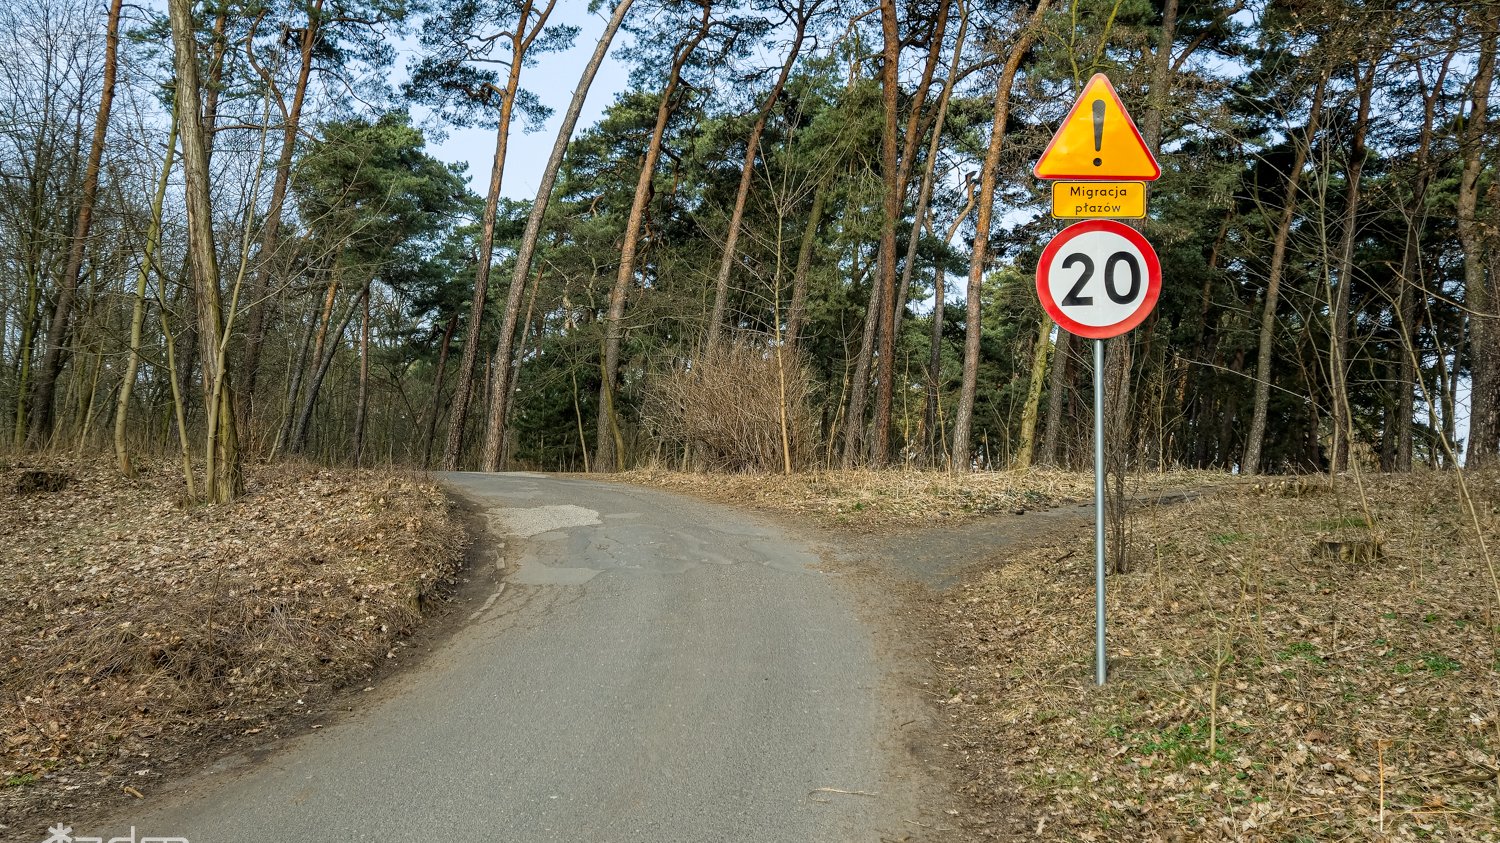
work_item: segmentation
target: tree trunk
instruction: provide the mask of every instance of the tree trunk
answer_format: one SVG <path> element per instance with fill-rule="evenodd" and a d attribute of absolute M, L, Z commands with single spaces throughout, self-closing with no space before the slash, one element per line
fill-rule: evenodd
<path fill-rule="evenodd" d="M 1400 268 L 1396 281 L 1395 307 L 1399 318 L 1400 340 L 1397 387 L 1397 437 L 1395 470 L 1411 471 L 1414 429 L 1414 392 L 1419 374 L 1416 364 L 1416 339 L 1418 311 L 1425 308 L 1426 288 L 1415 277 L 1419 267 L 1422 234 L 1426 220 L 1426 197 L 1432 174 L 1429 163 L 1437 100 L 1454 53 L 1450 52 L 1431 88 L 1426 88 L 1420 62 L 1416 64 L 1419 81 L 1423 84 L 1423 121 L 1413 165 L 1416 175 L 1411 202 L 1407 211 L 1407 225 Z"/>
<path fill-rule="evenodd" d="M 829 179 L 823 178 L 815 189 L 808 220 L 799 245 L 798 259 L 794 271 L 792 293 L 788 308 L 787 328 L 785 334 L 785 344 L 795 353 L 801 338 L 801 330 L 805 317 L 808 279 L 818 231 L 822 220 L 826 198 L 829 187 Z"/>
<path fill-rule="evenodd" d="M 436 420 L 440 410 L 442 389 L 451 342 L 457 325 L 458 313 L 454 312 L 449 319 L 443 335 L 438 362 L 434 378 L 432 395 L 424 423 L 424 430 L 421 438 L 422 448 L 421 466 L 425 470 L 430 467 L 432 446 L 435 438 Z"/>
<path fill-rule="evenodd" d="M 181 365 L 176 373 L 179 389 L 184 396 L 188 395 L 199 370 L 199 327 L 197 317 L 197 294 L 194 287 L 192 262 L 189 255 L 184 254 L 177 278 L 176 289 L 178 301 L 174 301 L 174 307 L 179 307 L 184 315 L 178 346 Z M 189 421 L 196 406 L 190 401 L 184 408 Z M 181 155 L 181 125 L 179 125 L 179 158 Z"/>
<path fill-rule="evenodd" d="M 1042 19 L 1050 6 L 1050 0 L 1040 0 L 1018 37 L 1003 68 L 998 82 L 991 136 L 981 173 L 976 225 L 976 234 L 967 285 L 965 354 L 959 404 L 954 419 L 951 470 L 967 470 L 970 462 L 972 417 L 977 388 L 981 324 L 981 295 L 992 220 L 996 174 L 1010 108 L 1010 93 L 1021 62 L 1030 49 Z"/>
<path fill-rule="evenodd" d="M 1263 445 L 1268 415 L 1272 357 L 1277 308 L 1288 242 L 1295 212 L 1302 170 L 1305 165 L 1311 143 L 1318 129 L 1329 72 L 1324 68 L 1313 91 L 1307 127 L 1301 142 L 1293 141 L 1296 146 L 1293 163 L 1288 174 L 1282 212 L 1274 237 L 1258 341 L 1252 419 L 1241 469 L 1244 474 L 1258 474 L 1261 469 Z"/>
<path fill-rule="evenodd" d="M 1226 212 L 1206 259 L 1206 271 L 1200 291 L 1197 318 L 1190 327 L 1192 332 L 1189 345 L 1191 360 L 1211 364 L 1217 345 L 1218 334 L 1212 294 L 1219 281 L 1218 274 L 1221 258 L 1235 212 L 1232 205 Z M 1182 408 L 1179 423 L 1181 445 L 1187 445 L 1190 431 L 1199 441 L 1204 440 L 1202 420 L 1205 416 L 1204 383 L 1202 377 L 1195 377 L 1188 359 L 1178 356 L 1176 385 L 1172 392 L 1176 406 Z M 1203 467 L 1198 451 L 1189 462 L 1193 467 Z"/>
<path fill-rule="evenodd" d="M 174 157 L 177 140 L 177 119 L 174 111 L 167 142 L 163 165 L 153 200 L 141 263 L 137 275 L 136 293 L 131 318 L 129 356 L 117 398 L 114 427 L 114 449 L 119 470 L 126 477 L 134 477 L 134 469 L 126 444 L 126 431 L 129 414 L 129 406 L 141 358 L 142 335 L 146 308 L 146 293 L 151 268 L 159 242 L 162 211 Z"/>
<path fill-rule="evenodd" d="M 937 465 L 941 438 L 938 433 L 938 410 L 942 377 L 941 356 L 942 334 L 944 320 L 946 289 L 946 273 L 940 263 L 934 267 L 934 305 L 931 317 L 927 384 L 924 411 L 925 451 L 928 465 Z"/>
<path fill-rule="evenodd" d="M 1492 293 L 1485 258 L 1488 254 L 1484 229 L 1478 217 L 1478 197 L 1483 170 L 1487 128 L 1487 106 L 1493 82 L 1496 56 L 1497 12 L 1493 7 L 1485 11 L 1481 27 L 1481 43 L 1469 113 L 1462 139 L 1462 168 L 1458 187 L 1457 208 L 1458 234 L 1464 250 L 1465 302 L 1469 315 L 1469 353 L 1471 364 L 1470 402 L 1471 406 L 1469 440 L 1464 463 L 1467 468 L 1485 468 L 1500 458 L 1500 384 L 1500 315 L 1496 311 L 1500 297 Z M 1455 363 L 1454 372 L 1461 371 Z"/>
<path fill-rule="evenodd" d="M 1042 383 L 1046 376 L 1048 359 L 1052 343 L 1050 336 L 1055 323 L 1044 313 L 1040 319 L 1029 379 L 1027 395 L 1023 406 L 1019 436 L 1019 443 L 1015 460 L 1015 467 L 1024 469 L 1031 467 L 1035 446 L 1035 435 L 1042 391 Z"/>
<path fill-rule="evenodd" d="M 952 93 L 960 74 L 959 70 L 969 22 L 969 5 L 960 2 L 960 22 L 948 75 L 940 92 L 930 138 L 911 231 L 907 244 L 897 298 L 902 305 L 895 313 L 894 330 L 899 335 L 919 248 L 921 228 L 928 215 L 934 181 L 934 173 L 940 150 L 941 138 Z M 933 51 L 929 58 L 936 55 L 942 40 L 941 35 L 946 26 L 935 27 Z M 916 135 L 913 121 L 909 121 L 907 145 L 909 149 Z M 947 1 L 943 0 L 943 18 L 946 19 Z"/>
<path fill-rule="evenodd" d="M 792 43 L 771 90 L 761 103 L 749 134 L 734 205 L 726 234 L 726 242 L 716 276 L 715 295 L 707 329 L 705 347 L 711 348 L 718 344 L 722 331 L 728 299 L 729 284 L 737 253 L 737 245 L 757 157 L 759 141 L 770 113 L 779 97 L 800 53 L 810 16 L 822 0 L 810 0 L 807 6 L 798 9 Z"/>
<path fill-rule="evenodd" d="M 505 90 L 502 95 L 496 134 L 496 144 L 481 230 L 481 239 L 475 281 L 454 400 L 451 412 L 443 465 L 446 471 L 459 470 L 475 366 L 478 356 L 494 248 L 494 229 L 508 145 L 509 128 L 526 51 L 535 36 L 542 28 L 556 1 L 551 0 L 541 13 L 534 28 L 528 31 L 527 24 L 533 13 L 533 0 L 522 0 L 514 32 L 507 34 L 512 43 L 509 70 Z"/>
<path fill-rule="evenodd" d="M 96 347 L 94 358 L 94 365 L 85 396 L 86 400 L 82 404 L 81 420 L 78 426 L 80 430 L 76 444 L 75 456 L 81 456 L 88 445 L 93 429 L 93 422 L 96 416 L 95 407 L 98 403 L 98 384 L 104 368 L 104 357 L 102 345 Z"/>
<path fill-rule="evenodd" d="M 1463 370 L 1466 346 L 1464 333 L 1461 329 L 1452 347 L 1452 365 L 1445 371 L 1440 357 L 1439 371 L 1447 379 L 1443 389 L 1442 406 L 1443 413 L 1442 426 L 1442 434 L 1449 443 L 1455 443 L 1457 437 L 1456 426 L 1458 402 L 1458 387 L 1462 379 L 1459 373 Z M 1445 463 L 1445 467 L 1452 468 L 1456 467 Z"/>
<path fill-rule="evenodd" d="M 51 126 L 54 130 L 37 132 L 17 163 L 24 176 L 25 206 L 16 231 L 15 260 L 25 288 L 24 302 L 20 320 L 20 336 L 16 356 L 16 382 L 12 444 L 17 449 L 24 447 L 29 427 L 29 400 L 33 391 L 32 374 L 36 366 L 38 342 L 44 340 L 53 302 L 44 292 L 43 276 L 55 275 L 54 256 L 56 235 L 66 223 L 56 218 L 58 186 L 53 178 L 66 130 L 65 121 L 58 119 L 61 97 L 43 96 L 39 104 L 41 126 Z M 81 128 L 74 128 L 75 145 L 81 143 Z"/>
<path fill-rule="evenodd" d="M 1067 375 L 1070 362 L 1072 335 L 1065 331 L 1061 331 L 1052 353 L 1052 362 L 1049 374 L 1047 415 L 1043 433 L 1041 450 L 1037 460 L 1041 465 L 1059 466 L 1058 446 L 1061 433 L 1064 397 L 1072 386 Z"/>
<path fill-rule="evenodd" d="M 314 367 L 290 441 L 289 451 L 299 453 L 305 451 L 310 431 L 311 420 L 320 388 L 336 354 L 348 325 L 360 303 L 368 293 L 371 281 L 367 279 L 355 300 L 351 302 L 328 337 L 326 343 L 320 343 L 322 353 L 315 356 Z"/>
<path fill-rule="evenodd" d="M 218 106 L 223 86 L 224 61 L 229 45 L 226 35 L 231 0 L 204 0 L 204 8 L 214 7 L 214 20 L 211 31 L 212 44 L 209 50 L 209 60 L 206 83 L 202 88 L 202 123 L 205 137 L 206 159 L 210 162 L 217 130 Z"/>
<path fill-rule="evenodd" d="M 77 293 L 96 200 L 100 168 L 115 88 L 122 0 L 111 0 L 108 15 L 101 96 L 82 184 L 81 197 L 67 259 L 47 334 L 41 364 L 35 371 L 27 443 L 32 448 L 45 448 L 51 437 L 54 421 L 54 398 L 57 380 L 62 370 L 64 349 L 73 303 Z"/>
<path fill-rule="evenodd" d="M 1362 172 L 1366 157 L 1365 137 L 1368 129 L 1377 60 L 1372 59 L 1366 73 L 1356 81 L 1359 103 L 1346 173 L 1346 202 L 1338 257 L 1337 290 L 1330 298 L 1331 337 L 1329 359 L 1330 395 L 1333 404 L 1331 470 L 1335 473 L 1347 470 L 1351 441 L 1353 436 L 1352 415 L 1347 388 L 1349 329 L 1348 309 L 1350 304 L 1354 270 L 1354 243 L 1357 232 Z"/>
<path fill-rule="evenodd" d="M 184 186 L 187 207 L 188 253 L 193 269 L 200 363 L 207 400 L 218 403 L 217 412 L 210 402 L 210 420 L 205 451 L 207 492 L 211 503 L 226 503 L 242 493 L 243 481 L 228 373 L 220 367 L 225 329 L 220 298 L 217 256 L 214 240 L 208 164 L 208 136 L 200 108 L 200 82 L 191 0 L 169 0 L 168 7 L 173 35 L 177 106 L 183 146 Z"/>
<path fill-rule="evenodd" d="M 198 499 L 192 463 L 191 446 L 187 432 L 185 396 L 178 377 L 175 337 L 169 322 L 169 309 L 165 300 L 164 279 L 158 271 L 157 301 L 167 365 L 166 374 L 172 398 L 173 420 L 176 426 L 181 466 L 183 471 L 187 496 L 191 500 Z"/>
<path fill-rule="evenodd" d="M 321 309 L 314 324 L 305 340 L 297 365 L 291 372 L 287 395 L 286 419 L 283 420 L 276 448 L 279 453 L 290 449 L 294 440 L 295 423 L 293 414 L 296 410 L 301 392 L 301 385 L 308 362 L 308 340 L 311 340 L 311 360 L 316 361 L 321 360 L 328 330 L 332 321 L 338 286 L 337 277 L 330 268 L 330 278 Z"/>
<path fill-rule="evenodd" d="M 514 335 L 525 280 L 529 275 L 546 210 L 567 148 L 593 80 L 633 0 L 619 0 L 576 87 L 541 178 L 516 257 L 495 355 L 499 377 L 505 379 L 493 390 L 483 454 L 500 453 L 512 390 L 508 378 L 513 351 Z M 485 466 L 485 470 L 498 470 L 498 458 L 494 467 Z M 471 362 L 465 370 L 473 370 Z"/>
<path fill-rule="evenodd" d="M 353 434 L 353 459 L 355 467 L 362 467 L 368 399 L 370 319 L 370 288 L 367 284 L 361 296 L 362 316 L 359 345 L 359 367 L 356 411 Z"/>
<path fill-rule="evenodd" d="M 503 382 L 513 391 L 518 388 L 520 368 L 526 354 L 526 340 L 528 331 L 532 325 L 532 316 L 536 297 L 544 274 L 540 270 L 533 276 L 524 316 L 520 322 L 520 331 L 513 362 L 507 366 Z M 504 405 L 504 415 L 500 428 L 503 434 L 507 434 L 510 430 L 511 420 L 510 416 L 514 411 L 514 402 L 506 401 Z M 501 467 L 510 463 L 510 437 L 503 435 L 500 462 Z M 539 345 L 540 340 L 536 336 L 541 330 L 540 324 L 532 334 Z M 545 316 L 539 322 L 545 323 Z"/>
<path fill-rule="evenodd" d="M 255 274 L 249 291 L 245 343 L 240 369 L 240 415 L 248 429 L 253 420 L 254 398 L 260 355 L 265 333 L 269 294 L 280 225 L 290 181 L 294 151 L 313 64 L 314 47 L 321 34 L 323 0 L 314 0 L 304 28 L 299 31 L 299 69 L 290 107 L 283 113 L 283 135 L 259 246 Z M 266 82 L 270 84 L 270 76 L 264 75 Z"/>
<path fill-rule="evenodd" d="M 865 439 L 865 414 L 867 403 L 866 398 L 874 352 L 880 314 L 877 298 L 879 294 L 879 280 L 877 276 L 871 280 L 870 299 L 867 307 L 855 369 L 850 386 L 850 396 L 845 416 L 845 429 L 842 467 L 846 470 L 853 468 L 860 460 L 863 450 L 861 446 Z M 855 254 L 855 286 L 861 279 L 860 275 L 868 273 L 868 264 L 862 272 L 858 267 L 859 247 L 857 243 L 854 248 Z"/>
<path fill-rule="evenodd" d="M 883 220 L 881 247 L 882 263 L 878 277 L 881 291 L 881 353 L 878 379 L 874 428 L 870 451 L 871 464 L 878 467 L 886 465 L 890 450 L 888 440 L 894 385 L 894 359 L 909 293 L 911 274 L 930 195 L 932 175 L 949 97 L 959 72 L 958 68 L 968 17 L 967 6 L 961 7 L 962 21 L 953 63 L 942 90 L 933 128 L 928 159 L 908 241 L 907 259 L 898 284 L 895 274 L 895 220 L 901 213 L 915 160 L 915 153 L 922 134 L 920 130 L 923 107 L 940 59 L 950 11 L 949 0 L 940 0 L 921 77 L 911 99 L 902 147 L 896 160 L 894 180 L 887 180 L 887 213 Z M 883 87 L 888 120 L 894 121 L 894 97 Z M 899 35 L 893 22 L 890 30 L 882 30 L 887 39 L 894 35 L 898 38 L 894 54 L 899 65 Z M 899 95 L 899 67 L 896 73 L 882 76 L 882 82 L 894 81 L 895 94 Z M 889 261 L 885 251 L 887 234 L 889 238 Z M 882 137 L 882 154 L 886 154 L 884 140 L 891 134 Z M 894 123 L 888 122 L 887 131 L 893 129 Z"/>
<path fill-rule="evenodd" d="M 702 0 L 698 27 L 690 39 L 677 45 L 666 85 L 663 89 L 652 133 L 646 149 L 626 224 L 617 276 L 611 290 L 601 365 L 601 380 L 596 435 L 594 468 L 599 471 L 616 471 L 623 456 L 619 451 L 622 439 L 614 406 L 615 382 L 618 376 L 620 348 L 623 336 L 623 318 L 627 294 L 635 273 L 635 262 L 644 213 L 651 194 L 653 178 L 669 119 L 675 107 L 673 100 L 681 80 L 681 73 L 688 59 L 709 32 L 711 0 Z"/>
<path fill-rule="evenodd" d="M 895 0 L 880 0 L 883 47 L 881 85 L 884 122 L 881 138 L 881 170 L 884 184 L 883 207 L 878 248 L 876 278 L 870 306 L 878 309 L 879 316 L 876 402 L 869 453 L 869 464 L 876 468 L 884 467 L 888 460 L 896 342 L 894 331 L 895 309 L 901 304 L 896 301 L 896 248 L 895 225 L 903 204 L 903 184 L 898 170 L 899 80 L 899 60 L 901 44 Z M 946 20 L 947 1 L 940 0 L 940 16 Z"/>
<path fill-rule="evenodd" d="M 946 272 L 940 259 L 934 263 L 934 306 L 931 318 L 926 396 L 924 412 L 925 448 L 929 465 L 939 465 L 939 452 L 944 446 L 944 438 L 940 430 L 940 405 L 942 379 L 941 364 L 942 333 L 945 317 L 946 283 Z M 954 219 L 944 238 L 944 245 L 949 244 L 974 206 L 978 184 L 974 182 L 972 173 L 967 173 L 965 180 L 967 197 L 965 206 Z M 964 32 L 961 25 L 960 38 Z"/>
<path fill-rule="evenodd" d="M 12 443 L 17 449 L 24 445 L 29 422 L 28 403 L 30 388 L 30 376 L 36 329 L 41 317 L 41 295 L 38 275 L 29 267 L 26 273 L 26 300 L 17 355 L 17 388 L 13 421 Z"/>

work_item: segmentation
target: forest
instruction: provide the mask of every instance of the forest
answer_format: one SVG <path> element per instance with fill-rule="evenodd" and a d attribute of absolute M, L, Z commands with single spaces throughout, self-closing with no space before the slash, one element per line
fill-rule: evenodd
<path fill-rule="evenodd" d="M 1043 244 L 1061 228 L 1031 167 L 1087 78 L 1108 73 L 1162 167 L 1141 226 L 1165 267 L 1160 303 L 1140 328 L 1107 343 L 1105 428 L 1121 461 L 1137 469 L 1213 468 L 1247 474 L 1500 464 L 1500 140 L 1487 115 L 1495 84 L 1500 5 L 1488 0 L 630 0 L 590 5 L 604 32 L 585 44 L 559 0 L 9 0 L 0 6 L 0 439 L 10 448 L 110 454 L 127 476 L 143 455 L 180 465 L 190 497 L 223 502 L 242 492 L 244 464 L 298 456 L 325 464 L 483 470 L 611 471 L 641 465 L 727 471 L 910 466 L 959 470 L 1092 464 L 1092 368 L 1090 344 L 1057 329 L 1038 303 L 1033 273 Z M 532 201 L 506 199 L 508 143 L 562 116 Z M 493 133 L 489 173 L 438 159 L 429 146 L 459 126 Z M 536 94 L 539 61 L 566 50 L 590 56 L 570 102 Z M 584 100 L 610 50 L 631 72 L 597 123 L 578 126 Z"/>

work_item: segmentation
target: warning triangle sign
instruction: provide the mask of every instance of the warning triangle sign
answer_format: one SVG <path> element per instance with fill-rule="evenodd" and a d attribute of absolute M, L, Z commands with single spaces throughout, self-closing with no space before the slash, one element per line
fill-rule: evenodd
<path fill-rule="evenodd" d="M 1089 80 L 1050 143 L 1034 167 L 1034 175 L 1040 179 L 1153 181 L 1160 177 L 1160 168 L 1108 78 L 1100 72 Z"/>

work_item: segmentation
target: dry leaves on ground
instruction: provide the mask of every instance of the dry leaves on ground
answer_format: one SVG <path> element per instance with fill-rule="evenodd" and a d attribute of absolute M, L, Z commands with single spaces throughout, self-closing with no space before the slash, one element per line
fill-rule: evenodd
<path fill-rule="evenodd" d="M 964 586 L 939 599 L 941 688 L 980 836 L 1067 840 L 1500 840 L 1500 628 L 1493 580 L 1451 474 L 1367 477 L 1370 525 L 1355 480 L 1317 478 L 1235 487 L 1182 505 L 1145 509 L 1133 517 L 1130 571 L 1110 577 L 1108 610 L 1112 676 L 1103 690 L 1093 686 L 1093 558 L 1087 534 L 1014 558 L 997 558 Z M 1491 554 L 1500 549 L 1500 474 L 1470 477 Z"/>
<path fill-rule="evenodd" d="M 456 573 L 465 539 L 440 489 L 410 476 L 281 466 L 251 472 L 246 496 L 225 506 L 184 506 L 180 478 L 167 467 L 149 468 L 134 480 L 124 479 L 106 465 L 27 457 L 0 464 L 0 640 L 6 643 L 0 662 L 0 828 L 44 809 L 87 808 L 95 794 L 130 786 L 140 790 L 163 774 L 162 766 L 215 739 L 266 729 L 278 713 L 299 709 L 383 661 L 421 616 L 424 606 Z"/>
<path fill-rule="evenodd" d="M 1040 509 L 1093 498 L 1093 475 L 1036 468 L 1025 470 L 954 473 L 934 470 L 834 471 L 787 475 L 746 473 L 702 474 L 643 468 L 601 478 L 653 486 L 718 501 L 785 515 L 808 517 L 825 526 L 849 526 L 865 528 L 932 526 L 937 523 L 960 523 L 993 514 Z M 1229 479 L 1217 472 L 1175 472 L 1144 477 L 1133 494 L 1148 496 L 1225 484 Z"/>

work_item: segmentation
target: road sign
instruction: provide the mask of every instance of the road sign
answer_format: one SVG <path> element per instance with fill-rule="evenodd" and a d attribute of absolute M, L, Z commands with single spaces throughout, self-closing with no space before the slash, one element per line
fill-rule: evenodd
<path fill-rule="evenodd" d="M 1052 181 L 1052 217 L 1063 219 L 1083 219 L 1100 218 L 1141 219 L 1146 216 L 1146 185 L 1142 182 L 1104 182 Z"/>
<path fill-rule="evenodd" d="M 1093 76 L 1086 85 L 1034 168 L 1034 175 L 1041 179 L 1154 181 L 1160 177 L 1160 168 L 1108 78 L 1101 73 Z"/>
<path fill-rule="evenodd" d="M 1088 82 L 1032 171 L 1038 179 L 1053 180 L 1053 216 L 1063 218 L 1091 218 L 1062 230 L 1043 250 L 1036 273 L 1038 295 L 1045 310 L 1064 331 L 1094 340 L 1095 562 L 1096 586 L 1096 684 L 1105 685 L 1107 672 L 1106 625 L 1104 418 L 1104 339 L 1124 334 L 1142 322 L 1155 306 L 1161 287 L 1161 269 L 1154 250 L 1141 234 L 1123 223 L 1098 217 L 1144 218 L 1145 214 L 1145 182 L 1158 179 L 1162 171 L 1106 75 L 1097 73 Z"/>
<path fill-rule="evenodd" d="M 1145 319 L 1157 302 L 1161 284 L 1160 264 L 1153 248 L 1138 231 L 1114 220 L 1091 220 L 1074 224 L 1055 236 L 1043 250 L 1036 272 L 1038 295 L 1045 310 L 1063 329 L 1078 336 L 1101 339 L 1126 333 Z"/>

